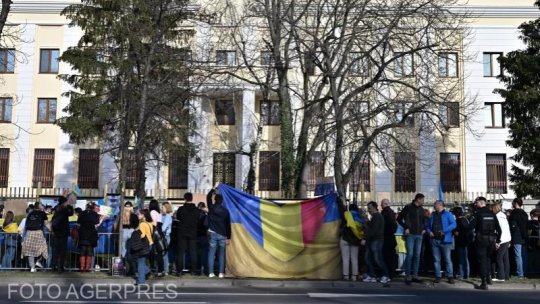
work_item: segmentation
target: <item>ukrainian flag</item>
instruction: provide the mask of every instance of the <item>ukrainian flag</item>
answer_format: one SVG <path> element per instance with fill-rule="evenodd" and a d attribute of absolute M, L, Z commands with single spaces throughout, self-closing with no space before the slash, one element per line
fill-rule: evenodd
<path fill-rule="evenodd" d="M 226 185 L 219 185 L 219 192 L 224 196 L 224 205 L 230 211 L 232 230 L 231 244 L 227 249 L 227 268 L 233 275 L 241 277 L 295 278 L 334 279 L 340 277 L 341 263 L 339 245 L 339 231 L 341 219 L 335 193 L 302 202 L 282 203 L 264 200 Z"/>

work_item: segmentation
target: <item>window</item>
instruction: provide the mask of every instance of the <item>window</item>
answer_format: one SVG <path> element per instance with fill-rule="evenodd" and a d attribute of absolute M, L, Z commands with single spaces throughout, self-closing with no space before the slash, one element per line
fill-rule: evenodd
<path fill-rule="evenodd" d="M 498 61 L 499 57 L 502 57 L 503 53 L 493 53 L 489 52 L 491 53 L 483 53 L 483 71 L 484 77 L 496 77 L 502 74 L 502 68 L 499 63 Z"/>
<path fill-rule="evenodd" d="M 135 150 L 128 150 L 126 156 L 126 174 L 125 189 L 135 189 L 136 181 L 137 177 L 136 162 L 136 155 Z"/>
<path fill-rule="evenodd" d="M 503 103 L 485 103 L 484 111 L 485 121 L 486 128 L 505 128 L 505 119 L 503 107 Z"/>
<path fill-rule="evenodd" d="M 259 154 L 260 158 L 259 173 L 259 191 L 279 191 L 280 187 L 280 152 L 268 151 L 261 151 Z"/>
<path fill-rule="evenodd" d="M 0 73 L 14 73 L 15 61 L 15 49 L 0 49 Z"/>
<path fill-rule="evenodd" d="M 456 53 L 449 53 L 445 52 L 443 53 L 439 53 L 438 61 L 438 65 L 439 77 L 457 77 L 458 73 L 458 54 Z"/>
<path fill-rule="evenodd" d="M 59 67 L 59 50 L 57 49 L 41 49 L 40 52 L 40 73 L 58 73 Z"/>
<path fill-rule="evenodd" d="M 365 77 L 369 76 L 369 62 L 367 57 L 365 53 L 363 52 L 352 52 L 349 54 L 350 70 L 350 71 L 352 75 Z"/>
<path fill-rule="evenodd" d="M 312 52 L 309 52 L 304 54 L 304 73 L 308 75 L 313 76 L 316 74 L 316 64 L 318 61 L 316 54 Z"/>
<path fill-rule="evenodd" d="M 230 100 L 216 100 L 215 104 L 215 108 L 217 124 L 220 125 L 235 125 L 235 116 L 234 101 Z"/>
<path fill-rule="evenodd" d="M 279 125 L 280 123 L 279 113 L 280 107 L 280 103 L 277 101 L 261 101 L 261 107 L 260 111 L 261 115 L 261 120 L 263 125 Z"/>
<path fill-rule="evenodd" d="M 172 151 L 169 156 L 168 189 L 188 189 L 188 158 L 183 152 L 179 151 Z"/>
<path fill-rule="evenodd" d="M 396 192 L 416 192 L 416 163 L 415 154 L 412 152 L 395 152 L 395 166 L 394 171 L 395 177 L 394 184 Z"/>
<path fill-rule="evenodd" d="M 213 180 L 214 184 L 217 182 L 223 183 L 230 186 L 235 187 L 235 153 L 214 153 L 213 160 Z"/>
<path fill-rule="evenodd" d="M 461 178 L 460 157 L 460 153 L 440 153 L 440 175 L 442 190 L 444 192 L 461 192 Z"/>
<path fill-rule="evenodd" d="M 459 108 L 459 103 L 457 102 L 450 102 L 443 105 L 441 107 L 441 113 L 440 113 L 443 124 L 447 127 L 459 127 L 460 123 Z"/>
<path fill-rule="evenodd" d="M 271 66 L 273 63 L 273 56 L 272 52 L 268 51 L 264 51 L 262 52 L 261 53 L 261 65 L 264 66 Z"/>
<path fill-rule="evenodd" d="M 411 127 L 415 125 L 414 113 L 411 113 L 412 103 L 407 103 L 401 102 L 403 103 L 397 103 L 396 106 L 396 119 L 398 123 L 400 123 L 405 126 Z"/>
<path fill-rule="evenodd" d="M 350 186 L 350 191 L 355 192 L 360 192 L 362 183 L 364 186 L 364 191 L 367 192 L 371 191 L 370 184 L 370 161 L 369 156 L 365 155 L 361 158 L 355 171 L 353 172 L 349 186 Z M 355 154 L 351 155 L 354 159 Z"/>
<path fill-rule="evenodd" d="M 56 120 L 57 102 L 56 98 L 41 98 L 39 99 L 38 100 L 38 115 L 37 122 L 40 123 L 54 123 Z"/>
<path fill-rule="evenodd" d="M 4 188 L 8 186 L 9 165 L 9 151 L 11 151 L 7 148 L 0 148 L 0 187 Z"/>
<path fill-rule="evenodd" d="M 223 65 L 232 66 L 236 65 L 236 53 L 235 51 L 227 50 L 220 50 L 216 51 L 216 63 L 219 65 Z"/>
<path fill-rule="evenodd" d="M 507 194 L 507 187 L 506 154 L 486 154 L 487 180 L 487 193 L 498 193 Z"/>
<path fill-rule="evenodd" d="M 99 188 L 99 174 L 100 152 L 98 149 L 80 149 L 79 152 L 78 175 L 78 179 L 77 181 L 80 188 L 91 189 L 95 189 Z"/>
<path fill-rule="evenodd" d="M 413 54 L 397 53 L 394 54 L 396 58 L 394 62 L 395 66 L 394 73 L 395 77 L 410 77 L 414 75 L 414 58 Z"/>
<path fill-rule="evenodd" d="M 349 118 L 353 121 L 358 121 L 364 124 L 364 125 L 369 126 L 370 124 L 370 118 L 372 113 L 370 113 L 370 106 L 369 102 L 356 100 L 351 102 L 349 112 L 352 117 Z"/>
<path fill-rule="evenodd" d="M 320 151 L 314 151 L 311 157 L 310 167 L 310 171 L 307 183 L 307 189 L 310 191 L 314 191 L 316 186 L 317 182 L 323 179 L 324 175 L 325 159 L 324 152 Z"/>
<path fill-rule="evenodd" d="M 7 97 L 3 97 L 1 98 L 0 99 L 0 123 L 11 122 L 12 106 L 12 98 Z"/>
<path fill-rule="evenodd" d="M 37 189 L 39 183 L 40 181 L 43 188 L 53 188 L 54 170 L 54 149 L 35 149 L 34 160 L 33 175 L 32 179 L 33 187 Z"/>
<path fill-rule="evenodd" d="M 186 49 L 184 48 L 179 50 L 179 60 L 182 61 L 191 62 L 192 60 L 192 52 L 190 49 Z"/>

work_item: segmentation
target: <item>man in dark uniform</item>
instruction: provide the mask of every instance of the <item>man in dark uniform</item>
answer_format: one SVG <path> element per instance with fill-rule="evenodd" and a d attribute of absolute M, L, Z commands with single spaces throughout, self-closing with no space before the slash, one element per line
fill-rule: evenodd
<path fill-rule="evenodd" d="M 470 225 L 474 227 L 476 232 L 476 247 L 477 255 L 479 260 L 481 277 L 481 285 L 476 287 L 477 289 L 488 290 L 487 284 L 491 284 L 490 270 L 491 264 L 491 257 L 493 253 L 500 244 L 501 230 L 497 219 L 495 215 L 486 205 L 486 198 L 482 197 L 478 197 L 475 201 L 476 210 L 470 223 Z"/>

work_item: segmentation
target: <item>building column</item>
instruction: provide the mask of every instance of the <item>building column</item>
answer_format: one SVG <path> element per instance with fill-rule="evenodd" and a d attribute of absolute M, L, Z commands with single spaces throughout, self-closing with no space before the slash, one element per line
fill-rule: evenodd
<path fill-rule="evenodd" d="M 20 44 L 20 52 L 24 54 L 34 54 L 29 56 L 28 60 L 23 60 L 17 63 L 17 92 L 13 99 L 18 101 L 14 107 L 12 121 L 17 122 L 18 126 L 25 130 L 30 130 L 32 122 L 36 118 L 32 116 L 33 103 L 34 105 L 33 94 L 34 63 L 37 55 L 39 58 L 39 52 L 36 56 L 35 44 L 36 24 L 27 24 L 21 27 L 21 40 L 26 42 Z M 30 134 L 24 131 L 19 133 L 12 146 L 10 159 L 11 167 L 9 172 L 11 181 L 10 187 L 26 187 L 31 186 L 32 178 L 33 159 L 29 157 L 34 154 L 30 149 Z"/>
<path fill-rule="evenodd" d="M 237 124 L 238 128 L 239 148 L 240 146 L 243 152 L 249 152 L 251 143 L 256 140 L 257 124 L 255 114 L 255 89 L 244 89 L 242 97 L 241 113 L 240 118 Z M 246 155 L 236 154 L 236 188 L 242 189 L 247 186 L 247 180 L 250 167 L 249 157 Z"/>
<path fill-rule="evenodd" d="M 211 142 L 211 130 L 212 126 L 210 122 L 210 116 L 212 112 L 210 100 L 205 98 L 197 97 L 192 100 L 192 105 L 194 112 L 196 126 L 196 130 L 193 136 L 190 137 L 190 141 L 194 144 L 197 149 L 197 153 L 195 157 L 190 158 L 188 165 L 188 190 L 195 192 L 201 192 L 205 193 L 211 189 L 213 179 L 212 175 L 213 171 L 213 154 Z"/>

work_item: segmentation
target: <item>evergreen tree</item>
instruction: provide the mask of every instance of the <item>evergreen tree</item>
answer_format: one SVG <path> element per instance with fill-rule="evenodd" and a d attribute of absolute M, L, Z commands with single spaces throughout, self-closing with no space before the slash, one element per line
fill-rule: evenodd
<path fill-rule="evenodd" d="M 63 53 L 60 59 L 73 67 L 73 74 L 59 76 L 73 87 L 64 94 L 70 98 L 70 103 L 64 110 L 68 115 L 58 121 L 59 126 L 69 135 L 72 142 L 79 144 L 94 140 L 103 145 L 103 151 L 112 153 L 120 164 L 119 189 L 123 188 L 126 180 L 128 155 L 134 156 L 136 172 L 135 194 L 143 199 L 148 161 L 164 162 L 171 151 L 180 151 L 188 156 L 192 149 L 187 140 L 194 127 L 189 105 L 192 89 L 189 82 L 192 72 L 188 50 L 184 48 L 193 34 L 193 30 L 185 30 L 182 26 L 190 16 L 186 0 L 85 0 L 80 4 L 70 5 L 63 12 L 71 21 L 71 25 L 81 27 L 83 34 L 77 45 Z"/>
<path fill-rule="evenodd" d="M 526 48 L 522 50 L 516 50 L 499 59 L 505 73 L 499 77 L 505 85 L 505 89 L 495 90 L 505 99 L 504 108 L 505 117 L 509 119 L 509 138 L 506 144 L 516 149 L 516 153 L 511 159 L 519 164 L 511 167 L 510 181 L 514 184 L 510 187 L 521 197 L 525 196 L 540 197 L 540 136 L 540 87 L 540 40 L 540 19 L 523 23 L 519 28 L 521 32 L 520 38 L 524 43 Z M 540 7 L 540 1 L 536 1 L 535 5 Z"/>

